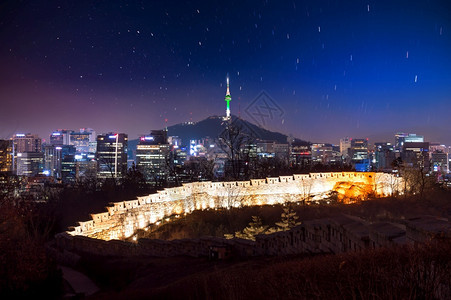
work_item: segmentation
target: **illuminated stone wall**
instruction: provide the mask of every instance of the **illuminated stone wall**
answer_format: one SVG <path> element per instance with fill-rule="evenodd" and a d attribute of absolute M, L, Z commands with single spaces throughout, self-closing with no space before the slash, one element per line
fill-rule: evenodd
<path fill-rule="evenodd" d="M 314 173 L 234 182 L 202 182 L 188 183 L 178 187 L 165 189 L 156 193 L 133 200 L 113 203 L 104 213 L 92 214 L 92 220 L 79 222 L 78 226 L 72 227 L 68 234 L 74 236 L 81 236 L 105 240 L 123 239 L 132 236 L 136 230 L 144 228 L 169 216 L 189 213 L 195 210 L 271 204 L 275 204 L 301 200 L 314 201 L 327 197 L 334 190 L 342 195 L 341 199 L 352 189 L 348 186 L 353 187 L 351 196 L 358 198 L 365 194 L 371 193 L 381 196 L 386 196 L 399 191 L 402 184 L 402 179 L 391 174 L 368 172 L 343 172 L 341 173 Z M 344 184 L 347 188 L 343 189 Z"/>
<path fill-rule="evenodd" d="M 446 219 L 426 216 L 409 219 L 403 219 L 398 222 L 388 222 L 380 221 L 372 223 L 355 216 L 340 214 L 333 217 L 305 221 L 289 230 L 255 236 L 255 241 L 236 238 L 230 239 L 207 236 L 195 239 L 162 240 L 142 238 L 133 243 L 119 240 L 112 240 L 108 241 L 80 236 L 72 236 L 65 232 L 56 235 L 56 245 L 67 257 L 67 253 L 86 253 L 104 256 L 119 256 L 123 257 L 138 256 L 169 257 L 174 256 L 210 257 L 210 251 L 225 250 L 231 256 L 243 257 L 267 255 L 274 256 L 307 253 L 339 253 L 408 244 L 415 245 L 437 241 L 441 243 L 446 239 L 451 238 L 451 223 Z M 75 263 L 79 256 L 68 256 Z"/>

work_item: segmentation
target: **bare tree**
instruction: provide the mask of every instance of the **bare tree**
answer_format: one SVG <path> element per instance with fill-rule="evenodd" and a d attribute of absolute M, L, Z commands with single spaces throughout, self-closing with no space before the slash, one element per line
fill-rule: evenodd
<path fill-rule="evenodd" d="M 167 151 L 165 154 L 165 173 L 169 176 L 167 177 L 173 178 L 175 187 L 180 185 L 179 176 L 179 169 L 177 165 L 176 165 L 174 161 L 176 160 L 176 155 L 175 151 Z"/>
<path fill-rule="evenodd" d="M 212 159 L 208 159 L 205 157 L 195 157 L 185 162 L 183 171 L 188 175 L 191 181 L 208 180 L 214 180 L 214 175 L 215 161 Z"/>
<path fill-rule="evenodd" d="M 434 188 L 435 184 L 434 177 L 429 175 L 427 171 L 421 166 L 412 166 L 406 167 L 406 166 L 401 169 L 401 174 L 404 180 L 404 189 L 405 195 L 415 195 L 419 197 L 419 198 L 423 198 Z"/>
<path fill-rule="evenodd" d="M 377 174 L 375 180 L 375 191 L 377 195 L 381 195 L 382 194 L 386 195 L 387 189 L 389 193 L 388 195 L 391 196 L 397 196 L 400 190 L 400 186 L 402 182 L 402 178 L 397 175 L 399 174 L 395 173 L 387 174 L 389 173 L 385 173 L 381 174 Z"/>
<path fill-rule="evenodd" d="M 254 140 L 250 133 L 245 131 L 243 123 L 238 118 L 233 121 L 229 120 L 225 121 L 225 129 L 218 138 L 216 143 L 227 156 L 226 173 L 226 178 L 235 180 L 246 179 L 250 176 L 248 172 L 249 166 L 249 156 L 250 152 L 248 148 Z"/>
<path fill-rule="evenodd" d="M 222 194 L 220 196 L 220 201 L 222 201 L 222 206 L 226 208 L 226 209 L 230 209 L 234 207 L 239 207 L 243 206 L 243 203 L 245 199 L 245 196 L 243 195 L 243 191 L 242 187 L 237 185 L 236 182 L 224 182 L 224 186 Z"/>
<path fill-rule="evenodd" d="M 299 180 L 298 187 L 299 187 L 300 195 L 300 200 L 303 205 L 307 204 L 306 203 L 306 202 L 310 201 L 311 197 L 312 197 L 311 193 L 313 181 L 309 178 L 306 178 L 308 179 Z"/>
<path fill-rule="evenodd" d="M 117 187 L 118 183 L 117 179 L 115 175 L 115 170 L 117 167 L 115 164 L 114 158 L 112 157 L 98 157 L 98 170 L 99 172 L 104 171 L 110 175 L 110 176 L 104 179 L 105 180 L 104 184 L 108 179 L 111 179 L 114 187 Z"/>

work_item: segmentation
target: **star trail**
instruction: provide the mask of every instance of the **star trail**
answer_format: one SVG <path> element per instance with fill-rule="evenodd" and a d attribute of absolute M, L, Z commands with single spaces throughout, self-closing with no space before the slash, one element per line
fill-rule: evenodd
<path fill-rule="evenodd" d="M 392 141 L 395 131 L 413 132 L 424 135 L 427 140 L 451 144 L 448 119 L 451 108 L 451 33 L 450 4 L 446 1 L 189 1 L 75 1 L 7 1 L 0 5 L 0 112 L 0 138 L 6 138 L 17 132 L 34 132 L 45 138 L 56 128 L 92 127 L 98 132 L 120 131 L 128 133 L 131 138 L 165 126 L 188 121 L 198 121 L 211 115 L 224 115 L 225 109 L 226 74 L 230 76 L 231 113 L 252 121 L 245 110 L 261 92 L 265 91 L 283 112 L 266 123 L 267 128 L 310 141 L 336 143 L 343 136 L 369 137 L 371 141 Z"/>

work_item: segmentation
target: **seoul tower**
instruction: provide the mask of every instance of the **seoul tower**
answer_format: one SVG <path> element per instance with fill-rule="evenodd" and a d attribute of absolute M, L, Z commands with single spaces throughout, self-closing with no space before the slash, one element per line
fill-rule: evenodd
<path fill-rule="evenodd" d="M 231 97 L 229 89 L 229 77 L 227 74 L 227 89 L 226 93 L 225 100 L 227 104 L 226 113 L 226 118 L 224 119 L 229 120 L 230 118 L 230 105 Z"/>

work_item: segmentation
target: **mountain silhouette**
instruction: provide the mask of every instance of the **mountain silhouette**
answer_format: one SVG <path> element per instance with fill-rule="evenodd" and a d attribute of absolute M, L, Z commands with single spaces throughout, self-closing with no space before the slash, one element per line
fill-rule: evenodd
<path fill-rule="evenodd" d="M 190 140 L 200 140 L 205 138 L 216 139 L 224 132 L 228 121 L 224 121 L 223 116 L 211 116 L 198 122 L 188 122 L 176 124 L 168 127 L 168 136 L 176 136 L 182 140 L 182 145 L 189 145 Z M 257 141 L 265 141 L 281 143 L 288 143 L 288 136 L 279 132 L 275 132 L 265 129 L 245 120 L 233 115 L 231 117 L 231 121 L 235 126 L 239 127 L 242 132 Z M 129 140 L 129 156 L 134 155 L 130 152 L 135 152 L 139 140 Z M 298 139 L 293 139 L 295 143 L 309 144 L 309 142 Z"/>
<path fill-rule="evenodd" d="M 199 122 L 190 122 L 182 123 L 171 126 L 168 127 L 168 136 L 177 136 L 182 140 L 182 144 L 188 145 L 190 140 L 199 140 L 205 138 L 217 139 L 226 128 L 227 122 L 223 120 L 223 116 L 211 116 Z M 258 141 L 274 141 L 280 143 L 287 143 L 288 139 L 288 136 L 278 132 L 269 131 L 250 122 L 233 115 L 232 116 L 231 122 L 237 126 L 246 134 Z M 302 140 L 296 139 L 297 142 L 303 142 Z"/>

